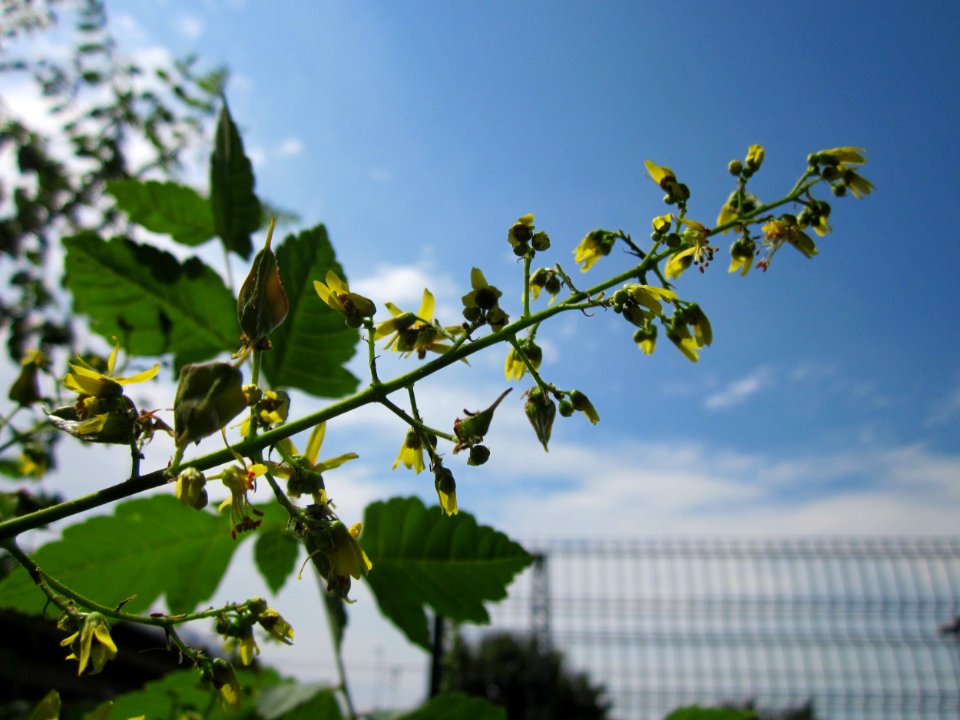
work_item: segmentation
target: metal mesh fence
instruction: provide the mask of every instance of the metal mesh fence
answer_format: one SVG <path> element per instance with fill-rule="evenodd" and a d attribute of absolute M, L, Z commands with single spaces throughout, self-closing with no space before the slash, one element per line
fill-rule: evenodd
<path fill-rule="evenodd" d="M 528 543 L 543 559 L 515 583 L 509 599 L 491 609 L 493 630 L 532 633 L 563 651 L 569 665 L 606 686 L 615 719 L 625 720 L 661 718 L 680 705 L 754 702 L 758 708 L 788 708 L 812 702 L 816 718 L 833 720 L 960 719 L 960 642 L 956 633 L 944 627 L 960 616 L 960 538 L 934 539 L 666 540 Z"/>

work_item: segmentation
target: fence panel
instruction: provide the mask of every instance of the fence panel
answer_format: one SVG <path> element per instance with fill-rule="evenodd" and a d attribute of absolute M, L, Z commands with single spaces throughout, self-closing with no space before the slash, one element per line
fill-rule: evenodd
<path fill-rule="evenodd" d="M 606 686 L 616 719 L 662 719 L 672 708 L 696 703 L 753 702 L 760 708 L 785 708 L 811 702 L 817 718 L 833 720 L 955 720 L 960 717 L 960 646 L 957 633 L 942 629 L 960 615 L 960 538 L 894 539 L 847 538 L 775 540 L 689 539 L 526 543 L 544 559 L 517 581 L 509 599 L 492 609 L 492 629 L 531 633 L 563 650 L 571 666 Z"/>

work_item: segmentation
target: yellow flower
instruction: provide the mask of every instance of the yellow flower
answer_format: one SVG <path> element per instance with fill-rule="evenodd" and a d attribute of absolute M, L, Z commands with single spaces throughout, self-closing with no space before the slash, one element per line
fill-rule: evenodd
<path fill-rule="evenodd" d="M 527 367 L 523 360 L 513 347 L 511 347 L 506 357 L 505 364 L 505 374 L 507 379 L 520 380 L 526 373 Z M 527 358 L 535 369 L 539 369 L 542 359 L 542 350 L 531 338 L 525 338 L 518 341 Z"/>
<path fill-rule="evenodd" d="M 258 424 L 259 428 L 268 430 L 283 424 L 288 417 L 290 401 L 289 394 L 283 391 L 274 391 L 268 390 L 263 392 L 259 401 Z M 249 435 L 250 427 L 250 417 L 248 416 L 241 424 L 241 435 L 245 438 Z"/>
<path fill-rule="evenodd" d="M 841 147 L 824 150 L 815 153 L 813 157 L 820 162 L 828 164 L 862 165 L 867 162 L 864 154 L 866 149 L 857 147 L 845 146 Z"/>
<path fill-rule="evenodd" d="M 247 492 L 256 488 L 256 478 L 268 472 L 265 464 L 257 463 L 246 468 L 245 462 L 242 467 L 232 465 L 225 468 L 219 476 L 224 486 L 231 492 L 231 497 L 223 501 L 217 509 L 221 511 L 230 506 L 231 518 L 231 535 L 235 540 L 239 533 L 255 529 L 260 525 L 262 521 L 253 519 L 248 512 L 258 516 L 263 513 L 251 505 L 247 496 Z"/>
<path fill-rule="evenodd" d="M 369 299 L 359 294 L 350 292 L 348 285 L 333 270 L 329 270 L 325 276 L 326 284 L 314 280 L 314 287 L 320 298 L 332 309 L 344 315 L 348 324 L 352 327 L 359 327 L 365 317 L 372 317 L 376 312 L 376 305 Z"/>
<path fill-rule="evenodd" d="M 587 233 L 574 251 L 575 261 L 581 264 L 581 272 L 586 272 L 602 257 L 609 255 L 613 247 L 616 238 L 614 234 L 601 229 L 596 229 Z"/>
<path fill-rule="evenodd" d="M 627 299 L 624 305 L 624 316 L 630 321 L 639 326 L 643 325 L 646 321 L 663 314 L 662 302 L 673 303 L 677 298 L 677 294 L 669 289 L 646 285 L 632 283 L 624 285 L 623 289 L 627 294 Z"/>
<path fill-rule="evenodd" d="M 652 226 L 655 232 L 659 234 L 665 234 L 669 231 L 673 223 L 673 215 L 669 213 L 664 215 L 655 217 L 652 220 Z"/>
<path fill-rule="evenodd" d="M 258 621 L 263 628 L 275 638 L 288 645 L 293 644 L 294 631 L 292 627 L 275 609 L 268 608 L 258 616 Z"/>
<path fill-rule="evenodd" d="M 435 469 L 435 488 L 437 492 L 440 506 L 444 514 L 450 516 L 458 514 L 458 507 L 456 491 L 456 484 L 451 471 L 439 464 Z"/>
<path fill-rule="evenodd" d="M 815 242 L 805 233 L 790 215 L 783 218 L 771 220 L 761 228 L 765 236 L 764 243 L 770 250 L 766 261 L 766 265 L 776 251 L 786 242 L 791 244 L 807 257 L 812 258 L 818 254 Z"/>
<path fill-rule="evenodd" d="M 123 385 L 144 382 L 153 378 L 158 374 L 160 365 L 156 364 L 150 369 L 129 377 L 116 377 L 112 375 L 114 371 L 119 350 L 119 341 L 114 337 L 114 348 L 108 359 L 107 366 L 107 374 L 100 373 L 80 359 L 78 364 L 69 364 L 72 372 L 67 374 L 64 379 L 64 385 L 69 389 L 79 394 L 98 398 L 115 397 L 120 396 L 123 392 Z"/>
<path fill-rule="evenodd" d="M 665 277 L 670 280 L 678 278 L 691 264 L 696 264 L 702 272 L 712 259 L 714 250 L 708 244 L 708 229 L 698 222 L 682 218 L 678 221 L 687 227 L 682 234 L 683 241 L 691 245 L 670 257 L 664 269 Z"/>
<path fill-rule="evenodd" d="M 658 165 L 646 159 L 644 163 L 648 173 L 655 183 L 661 187 L 661 189 L 667 190 L 670 183 L 675 183 L 677 180 L 676 176 L 670 168 Z"/>
<path fill-rule="evenodd" d="M 255 657 L 260 654 L 260 650 L 253 636 L 252 627 L 246 625 L 238 636 L 228 638 L 224 644 L 224 651 L 228 653 L 232 652 L 236 650 L 240 657 L 241 663 L 245 666 L 251 665 Z"/>
<path fill-rule="evenodd" d="M 101 672 L 106 662 L 116 657 L 118 650 L 110 634 L 109 628 L 103 615 L 94 611 L 85 617 L 80 631 L 76 632 L 61 642 L 61 646 L 70 648 L 72 652 L 65 659 L 78 661 L 78 675 L 82 674 L 88 664 L 92 665 L 91 674 L 97 674 Z"/>
<path fill-rule="evenodd" d="M 222 701 L 234 707 L 238 706 L 242 699 L 242 690 L 232 665 L 222 658 L 218 658 L 212 661 L 212 681 L 218 692 Z"/>
<path fill-rule="evenodd" d="M 531 213 L 520 217 L 508 231 L 508 241 L 515 252 L 519 248 L 523 251 L 518 254 L 522 255 L 526 253 L 527 245 L 533 236 L 534 222 L 534 215 Z"/>
<path fill-rule="evenodd" d="M 348 529 L 341 521 L 337 520 L 331 524 L 329 533 L 330 549 L 325 553 L 330 563 L 332 575 L 359 579 L 372 569 L 372 564 L 357 540 L 362 530 L 362 523 L 356 523 Z"/>
<path fill-rule="evenodd" d="M 459 325 L 443 328 L 433 322 L 435 300 L 430 290 L 425 289 L 420 307 L 415 315 L 401 311 L 391 303 L 385 303 L 393 318 L 377 325 L 375 336 L 376 340 L 391 336 L 385 347 L 408 356 L 413 352 L 417 353 L 418 358 L 423 359 L 428 351 L 440 353 L 446 352 L 450 347 L 439 339 L 463 331 Z"/>
<path fill-rule="evenodd" d="M 740 238 L 733 243 L 730 248 L 731 262 L 728 271 L 731 273 L 739 271 L 742 276 L 746 276 L 752 266 L 756 251 L 756 244 L 751 240 L 747 240 Z"/>
<path fill-rule="evenodd" d="M 423 453 L 423 444 L 418 433 L 411 429 L 407 432 L 404 442 L 392 468 L 395 469 L 402 463 L 406 468 L 414 470 L 417 475 L 425 469 Z"/>
<path fill-rule="evenodd" d="M 327 502 L 323 481 L 321 473 L 337 468 L 349 461 L 359 457 L 356 453 L 350 452 L 322 461 L 317 461 L 325 435 L 325 423 L 319 423 L 312 431 L 303 454 L 299 454 L 298 450 L 289 438 L 282 440 L 278 445 L 292 461 L 291 465 L 270 463 L 271 472 L 276 475 L 288 478 L 287 487 L 288 495 L 297 498 L 306 493 L 312 495 L 315 503 L 321 505 Z"/>
<path fill-rule="evenodd" d="M 633 340 L 644 353 L 648 355 L 654 353 L 657 337 L 657 326 L 647 323 L 641 327 L 634 333 Z"/>
<path fill-rule="evenodd" d="M 694 362 L 698 361 L 699 357 L 698 350 L 712 343 L 712 329 L 709 320 L 698 304 L 691 304 L 676 311 L 667 326 L 667 336 L 687 358 Z"/>

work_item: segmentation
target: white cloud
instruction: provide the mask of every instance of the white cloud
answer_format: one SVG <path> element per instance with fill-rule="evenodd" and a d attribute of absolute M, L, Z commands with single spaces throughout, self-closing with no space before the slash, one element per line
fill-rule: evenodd
<path fill-rule="evenodd" d="M 722 389 L 706 396 L 703 403 L 707 409 L 716 410 L 724 409 L 744 402 L 750 397 L 771 386 L 773 373 L 769 368 L 763 367 L 746 376 L 731 383 Z"/>
<path fill-rule="evenodd" d="M 298 137 L 290 137 L 281 142 L 277 149 L 277 154 L 281 157 L 294 157 L 304 154 L 305 146 L 302 140 Z"/>
<path fill-rule="evenodd" d="M 413 265 L 378 265 L 370 276 L 350 280 L 351 290 L 370 297 L 379 303 L 388 300 L 404 310 L 416 311 L 422 299 L 424 289 L 429 289 L 436 299 L 437 308 L 435 315 L 441 318 L 449 316 L 451 311 L 441 311 L 442 307 L 452 301 L 455 286 L 449 276 L 434 272 L 432 260 L 425 260 Z M 459 308 L 453 316 L 459 318 Z"/>
<path fill-rule="evenodd" d="M 174 26 L 176 31 L 184 37 L 192 40 L 201 37 L 205 31 L 205 23 L 202 18 L 193 14 L 185 13 L 181 13 L 176 19 Z"/>

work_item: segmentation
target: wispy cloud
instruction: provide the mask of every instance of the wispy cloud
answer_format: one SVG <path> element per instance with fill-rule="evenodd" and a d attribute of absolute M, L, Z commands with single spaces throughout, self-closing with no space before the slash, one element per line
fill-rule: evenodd
<path fill-rule="evenodd" d="M 734 381 L 723 388 L 707 395 L 703 402 L 705 408 L 712 410 L 719 410 L 728 408 L 742 403 L 752 396 L 765 389 L 769 388 L 773 382 L 773 371 L 767 367 L 762 367 L 750 374 Z"/>
<path fill-rule="evenodd" d="M 302 155 L 305 149 L 305 146 L 302 140 L 298 137 L 290 137 L 281 142 L 277 148 L 277 155 L 281 157 L 296 157 Z"/>

